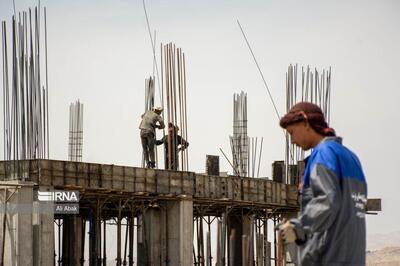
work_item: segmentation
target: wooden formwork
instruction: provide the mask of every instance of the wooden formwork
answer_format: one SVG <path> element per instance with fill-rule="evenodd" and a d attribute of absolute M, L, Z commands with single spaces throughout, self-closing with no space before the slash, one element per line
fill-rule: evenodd
<path fill-rule="evenodd" d="M 268 219 L 278 219 L 278 215 L 288 212 L 294 212 L 298 211 L 297 190 L 296 186 L 284 184 L 263 178 L 245 178 L 233 176 L 217 176 L 178 171 L 151 169 L 105 164 L 88 163 L 52 160 L 27 160 L 23 161 L 0 161 L 0 185 L 10 183 L 5 181 L 26 181 L 33 186 L 33 192 L 43 190 L 78 190 L 80 198 L 79 203 L 79 214 L 73 219 L 78 219 L 82 223 L 89 222 L 92 232 L 89 242 L 91 265 L 96 265 L 95 261 L 99 260 L 100 239 L 104 233 L 105 229 L 101 230 L 101 225 L 110 220 L 117 221 L 118 235 L 117 243 L 121 243 L 121 235 L 122 221 L 126 219 L 134 230 L 131 221 L 136 220 L 138 226 L 147 218 L 154 216 L 155 222 L 151 224 L 152 229 L 156 228 L 168 235 L 173 235 L 172 239 L 184 239 L 185 245 L 190 247 L 194 240 L 192 232 L 188 234 L 185 230 L 189 228 L 199 228 L 197 241 L 204 241 L 203 222 L 207 220 L 210 224 L 215 218 L 222 225 L 220 234 L 230 235 L 232 217 L 240 217 L 241 221 L 252 220 L 257 227 L 258 233 L 257 237 L 250 229 L 245 235 L 254 239 L 261 237 L 261 225 L 266 228 Z M 62 235 L 66 242 L 72 241 L 72 234 L 77 239 L 81 236 L 79 227 L 71 226 L 71 232 Z M 54 220 L 63 221 L 63 230 L 68 228 L 71 217 L 63 214 L 54 214 Z M 175 217 L 176 213 L 169 213 L 173 205 L 175 212 L 186 206 L 180 217 Z M 180 221 L 185 221 L 185 225 L 178 233 L 176 224 Z M 118 261 L 121 261 L 121 244 L 118 248 Z M 68 253 L 71 258 L 79 259 L 77 254 Z M 144 235 L 150 238 L 157 238 L 158 234 Z M 242 245 L 242 238 L 238 237 L 236 245 Z M 225 242 L 214 245 L 222 244 L 223 249 L 227 250 L 228 246 Z M 135 247 L 139 250 L 142 244 L 138 242 Z M 266 250 L 264 255 L 270 257 L 270 251 Z M 199 252 L 198 255 L 204 259 L 204 252 Z M 259 246 L 258 253 L 264 253 Z M 189 226 L 197 222 L 196 227 Z M 160 246 L 160 251 L 167 246 Z M 200 244 L 204 249 L 204 242 Z M 159 222 L 156 217 L 161 217 Z M 53 221 L 47 221 L 50 225 Z M 156 250 L 157 246 L 151 247 Z"/>
<path fill-rule="evenodd" d="M 33 182 L 40 186 L 52 187 L 56 189 L 77 189 L 82 191 L 89 190 L 101 193 L 136 194 L 165 197 L 172 196 L 187 196 L 193 198 L 193 201 L 225 201 L 234 203 L 267 206 L 278 206 L 297 209 L 298 205 L 297 198 L 297 190 L 295 186 L 272 181 L 265 178 L 244 178 L 232 176 L 227 177 L 198 174 L 191 172 L 152 169 L 104 164 L 49 160 L 27 160 L 23 161 L 0 161 L 0 180 L 2 181 L 22 179 Z"/>

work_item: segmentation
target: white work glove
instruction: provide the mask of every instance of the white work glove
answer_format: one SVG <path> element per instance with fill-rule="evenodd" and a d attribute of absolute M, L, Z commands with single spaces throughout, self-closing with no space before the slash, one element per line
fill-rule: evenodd
<path fill-rule="evenodd" d="M 294 224 L 293 224 L 288 221 L 284 221 L 279 227 L 279 231 L 285 244 L 293 243 L 295 242 L 297 238 L 296 234 L 294 230 Z"/>

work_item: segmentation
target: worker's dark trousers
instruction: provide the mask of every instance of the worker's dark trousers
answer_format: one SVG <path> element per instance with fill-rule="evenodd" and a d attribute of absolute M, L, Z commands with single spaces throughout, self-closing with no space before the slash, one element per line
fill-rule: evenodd
<path fill-rule="evenodd" d="M 145 162 L 148 167 L 149 163 L 149 162 L 154 163 L 155 163 L 155 151 L 154 153 L 155 138 L 154 134 L 152 132 L 144 130 L 141 130 L 141 133 L 140 133 L 143 150 L 143 154 Z"/>
<path fill-rule="evenodd" d="M 165 159 L 165 169 L 176 170 L 178 170 L 179 164 L 179 160 L 178 156 L 175 156 L 175 161 L 169 162 L 169 158 L 166 152 Z"/>

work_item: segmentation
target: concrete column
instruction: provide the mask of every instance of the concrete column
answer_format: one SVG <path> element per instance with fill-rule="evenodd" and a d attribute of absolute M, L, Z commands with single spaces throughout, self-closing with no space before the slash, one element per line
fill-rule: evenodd
<path fill-rule="evenodd" d="M 7 202 L 7 204 L 2 206 L 3 211 L 0 214 L 0 223 L 1 227 L 0 234 L 0 241 L 2 242 L 0 254 L 0 262 L 7 266 L 32 265 L 33 259 L 33 228 L 32 224 L 33 196 L 33 184 L 31 183 L 19 181 L 6 181 L 1 183 L 0 188 L 0 202 L 4 204 Z M 1 254 L 4 250 L 3 256 L 4 260 L 2 262 Z"/>
<path fill-rule="evenodd" d="M 192 256 L 193 240 L 193 204 L 191 200 L 180 200 L 176 201 L 167 202 L 165 206 L 157 208 L 148 208 L 145 212 L 138 220 L 138 266 L 153 266 L 165 265 L 184 266 L 193 264 Z"/>
<path fill-rule="evenodd" d="M 168 245 L 168 249 L 169 265 L 184 266 L 193 264 L 193 203 L 191 199 L 186 201 L 186 199 L 181 201 L 169 202 L 167 210 L 168 212 L 168 239 L 167 243 Z"/>
<path fill-rule="evenodd" d="M 145 237 L 144 222 L 144 218 L 145 214 L 139 214 L 137 220 L 137 262 L 138 266 L 142 266 L 146 264 L 147 260 L 147 254 L 145 242 L 146 235 Z"/>
<path fill-rule="evenodd" d="M 62 238 L 63 252 L 63 262 L 67 265 L 80 265 L 80 260 L 82 256 L 82 229 L 83 231 L 82 224 L 82 218 L 78 216 L 73 215 L 66 215 L 63 220 L 63 234 Z"/>
<path fill-rule="evenodd" d="M 228 232 L 230 239 L 228 249 L 229 265 L 232 266 L 248 265 L 248 262 L 244 263 L 244 254 L 251 255 L 252 253 L 250 250 L 250 239 L 252 226 L 251 225 L 251 221 L 250 217 L 244 216 L 230 215 L 228 218 Z M 245 239 L 246 243 L 243 242 Z"/>
<path fill-rule="evenodd" d="M 271 266 L 271 242 L 268 241 L 268 220 L 267 218 L 264 222 L 263 230 L 264 236 L 263 242 L 264 250 L 264 266 Z"/>
<path fill-rule="evenodd" d="M 253 248 L 253 221 L 254 220 L 249 217 L 246 216 L 242 217 L 242 231 L 243 235 L 246 240 L 243 246 L 242 247 L 243 249 L 242 254 L 246 254 L 246 256 L 242 255 L 244 258 L 242 266 L 252 266 L 253 264 L 253 253 L 254 255 Z"/>
<path fill-rule="evenodd" d="M 92 212 L 91 217 L 89 220 L 89 265 L 94 266 L 100 265 L 101 264 L 101 260 L 100 251 L 101 253 L 100 244 L 101 236 L 100 223 L 99 212 L 98 208 L 94 207 Z"/>
<path fill-rule="evenodd" d="M 148 208 L 145 212 L 138 220 L 138 246 L 138 266 L 149 266 L 162 265 L 161 262 L 161 210 L 158 208 Z"/>
<path fill-rule="evenodd" d="M 36 201 L 32 204 L 34 204 L 35 208 L 39 212 L 33 213 L 33 248 L 34 265 L 50 265 L 54 264 L 54 206 L 53 202 L 47 201 Z M 52 187 L 48 187 L 44 188 L 40 188 L 39 191 L 48 191 L 52 190 Z"/>
<path fill-rule="evenodd" d="M 72 265 L 80 265 L 82 256 L 82 247 L 83 241 L 82 237 L 83 235 L 82 230 L 83 232 L 83 221 L 82 217 L 76 216 L 74 215 L 73 219 L 74 229 L 74 242 L 73 253 L 74 255 L 73 260 L 74 264 Z"/>
<path fill-rule="evenodd" d="M 264 265 L 267 266 L 271 266 L 271 242 L 269 241 L 265 241 L 265 258 Z"/>

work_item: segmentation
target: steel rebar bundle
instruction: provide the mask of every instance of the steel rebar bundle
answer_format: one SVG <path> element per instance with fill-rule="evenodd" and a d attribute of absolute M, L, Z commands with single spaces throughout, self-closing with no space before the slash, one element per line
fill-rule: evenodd
<path fill-rule="evenodd" d="M 286 110 L 288 111 L 292 106 L 298 102 L 303 101 L 311 102 L 320 106 L 324 114 L 326 120 L 329 125 L 330 117 L 331 82 L 331 68 L 328 70 L 323 69 L 322 73 L 315 68 L 313 72 L 308 65 L 307 68 L 302 67 L 301 72 L 301 86 L 298 86 L 298 66 L 297 65 L 289 65 L 286 75 Z M 300 173 L 293 173 L 289 170 L 289 166 L 298 164 L 298 162 L 304 160 L 304 152 L 290 142 L 288 135 L 286 136 L 286 168 L 287 178 L 286 182 L 290 183 L 293 174 L 297 175 Z"/>
<path fill-rule="evenodd" d="M 174 44 L 170 43 L 165 45 L 161 44 L 161 67 L 162 99 L 164 111 L 167 118 L 167 122 L 179 127 L 181 137 L 188 142 L 187 121 L 187 112 L 186 89 L 185 53 L 183 53 L 181 48 L 176 48 Z M 172 141 L 168 141 L 168 158 L 172 158 L 168 162 L 167 169 L 172 169 L 173 164 L 178 170 L 179 168 L 175 166 L 181 167 L 181 170 L 185 171 L 189 170 L 188 161 L 188 149 L 179 152 L 173 147 L 176 147 L 176 138 L 169 136 Z"/>
<path fill-rule="evenodd" d="M 258 146 L 258 137 L 247 137 L 247 93 L 242 92 L 239 94 L 234 94 L 233 101 L 233 136 L 230 136 L 230 140 L 233 162 L 233 170 L 236 175 L 243 177 L 254 177 L 259 175 L 259 169 L 260 165 L 263 139 L 262 137 L 259 149 Z M 258 158 L 258 170 L 257 167 L 257 156 Z"/>
<path fill-rule="evenodd" d="M 154 76 L 151 76 L 147 79 L 145 79 L 145 112 L 151 110 L 153 110 L 155 101 L 155 83 Z M 157 153 L 157 149 L 155 145 L 154 149 L 156 158 L 156 164 L 158 164 Z M 145 163 L 143 155 L 142 156 L 142 167 L 145 167 Z M 156 131 L 155 134 L 157 133 Z"/>
<path fill-rule="evenodd" d="M 3 112 L 4 134 L 4 160 L 15 160 L 45 158 L 49 159 L 49 130 L 48 89 L 47 66 L 47 32 L 46 9 L 44 7 L 44 43 L 42 40 L 40 32 L 41 26 L 40 7 L 35 7 L 34 12 L 31 11 L 19 13 L 12 17 L 11 36 L 9 40 L 6 22 L 2 20 L 2 39 L 3 91 Z M 45 85 L 42 85 L 43 77 L 43 70 L 45 73 Z M 43 61 L 45 65 L 44 71 L 41 67 Z M 11 62 L 11 68 L 9 68 L 9 62 Z"/>
<path fill-rule="evenodd" d="M 234 94 L 233 99 L 233 136 L 230 137 L 232 153 L 234 169 L 233 169 L 236 174 L 243 177 L 247 176 L 248 170 L 249 149 L 248 145 L 247 126 L 247 92 L 246 94 L 242 90 L 240 94 Z"/>
<path fill-rule="evenodd" d="M 83 104 L 79 100 L 74 103 L 71 103 L 69 109 L 70 113 L 69 120 L 69 144 L 68 157 L 70 161 L 82 161 L 83 139 Z"/>
<path fill-rule="evenodd" d="M 263 137 L 261 137 L 259 145 L 258 142 L 259 138 L 257 137 L 250 137 L 249 139 L 250 147 L 249 145 L 250 154 L 249 152 L 248 175 L 250 177 L 259 177 L 259 173 L 261 161 L 263 142 Z"/>
<path fill-rule="evenodd" d="M 154 77 L 150 77 L 147 79 L 145 79 L 145 111 L 152 110 L 154 107 L 155 87 L 154 84 Z"/>

